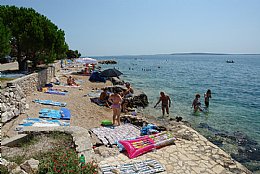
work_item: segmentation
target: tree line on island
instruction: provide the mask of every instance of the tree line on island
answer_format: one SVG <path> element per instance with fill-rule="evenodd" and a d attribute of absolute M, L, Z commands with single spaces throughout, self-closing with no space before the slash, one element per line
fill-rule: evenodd
<path fill-rule="evenodd" d="M 15 6 L 5 6 L 1 5 L 0 8 L 0 60 L 5 58 L 7 56 L 15 57 L 19 65 L 19 71 L 27 71 L 27 62 L 31 61 L 33 70 L 37 65 L 42 63 L 46 64 L 51 63 L 57 60 L 65 58 L 76 58 L 82 55 L 76 50 L 69 50 L 69 47 L 65 40 L 65 32 L 61 29 L 60 29 L 45 16 L 35 11 L 34 9 L 21 7 L 19 8 Z"/>

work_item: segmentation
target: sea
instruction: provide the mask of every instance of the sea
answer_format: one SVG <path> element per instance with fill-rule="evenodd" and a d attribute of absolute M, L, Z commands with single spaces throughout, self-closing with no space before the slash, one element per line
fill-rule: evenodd
<path fill-rule="evenodd" d="M 156 55 L 113 56 L 105 56 L 93 57 L 99 60 L 115 60 L 118 64 L 101 65 L 102 69 L 115 68 L 124 73 L 119 77 L 126 82 L 130 82 L 135 90 L 142 91 L 147 95 L 149 103 L 148 107 L 142 109 L 142 113 L 161 119 L 162 113 L 160 107 L 155 108 L 153 107 L 159 99 L 160 93 L 162 90 L 171 98 L 172 102 L 169 115 L 171 118 L 180 117 L 201 134 L 228 153 L 235 159 L 255 173 L 260 173 L 260 55 L 234 55 L 196 54 L 173 54 L 171 55 L 160 54 Z M 209 109 L 199 113 L 194 113 L 191 104 L 198 92 L 201 96 L 200 100 L 203 108 L 204 104 L 204 94 L 209 88 L 212 92 L 212 97 L 210 99 Z M 227 60 L 235 62 L 227 64 Z"/>

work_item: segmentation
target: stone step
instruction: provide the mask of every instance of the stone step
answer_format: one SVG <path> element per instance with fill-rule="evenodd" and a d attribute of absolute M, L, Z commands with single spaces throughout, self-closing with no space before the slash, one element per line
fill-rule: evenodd
<path fill-rule="evenodd" d="M 7 139 L 4 139 L 1 143 L 2 146 L 13 146 L 21 142 L 27 141 L 25 140 L 28 138 L 28 134 L 19 134 L 17 135 Z"/>

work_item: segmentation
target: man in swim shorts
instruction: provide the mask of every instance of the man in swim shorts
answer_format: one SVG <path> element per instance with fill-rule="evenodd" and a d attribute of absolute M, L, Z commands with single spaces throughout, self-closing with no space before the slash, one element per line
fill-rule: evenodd
<path fill-rule="evenodd" d="M 119 91 L 115 91 L 115 93 L 111 94 L 108 100 L 108 101 L 112 103 L 111 107 L 113 110 L 113 125 L 115 125 L 116 120 L 117 122 L 117 124 L 120 125 L 120 120 L 121 108 L 122 98 L 119 93 L 121 92 Z"/>
<path fill-rule="evenodd" d="M 168 115 L 169 117 L 169 108 L 171 105 L 171 100 L 169 96 L 167 94 L 166 96 L 164 92 L 160 92 L 160 98 L 159 100 L 154 107 L 155 108 L 161 101 L 162 103 L 162 113 L 164 117 L 165 113 L 165 109 L 166 111 L 166 112 Z"/>

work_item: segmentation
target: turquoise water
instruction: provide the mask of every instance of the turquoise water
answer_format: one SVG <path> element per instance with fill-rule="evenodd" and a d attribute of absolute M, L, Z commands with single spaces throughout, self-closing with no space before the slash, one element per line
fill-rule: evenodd
<path fill-rule="evenodd" d="M 113 59 L 119 63 L 115 65 L 102 65 L 103 69 L 110 67 L 115 67 L 124 73 L 120 77 L 125 81 L 129 81 L 136 90 L 144 91 L 148 97 L 149 105 L 143 112 L 158 117 L 162 115 L 160 108 L 154 109 L 153 107 L 158 100 L 160 91 L 164 91 L 170 96 L 173 101 L 173 107 L 170 108 L 170 117 L 180 116 L 187 121 L 197 130 L 204 135 L 208 135 L 210 131 L 198 128 L 201 123 L 206 124 L 215 130 L 223 132 L 233 133 L 237 131 L 241 132 L 260 144 L 260 55 L 153 55 L 149 56 L 118 56 Z M 201 94 L 201 101 L 204 106 L 203 95 L 210 88 L 212 92 L 208 114 L 202 113 L 198 115 L 194 115 L 191 106 L 195 93 Z M 226 145 L 221 147 L 232 153 L 233 147 Z M 99 57 L 96 59 L 111 59 L 111 57 Z M 235 63 L 226 63 L 226 60 L 234 60 Z"/>

